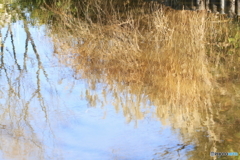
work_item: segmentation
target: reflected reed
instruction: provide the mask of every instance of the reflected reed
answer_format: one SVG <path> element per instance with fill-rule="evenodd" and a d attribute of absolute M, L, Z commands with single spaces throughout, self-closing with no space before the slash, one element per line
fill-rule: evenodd
<path fill-rule="evenodd" d="M 227 121 L 222 115 L 220 111 L 226 111 L 233 108 L 236 104 L 237 95 L 234 94 L 240 89 L 236 85 L 232 83 L 238 80 L 239 74 L 236 70 L 239 66 L 238 61 L 239 57 L 238 38 L 233 36 L 239 33 L 236 23 L 222 16 L 207 13 L 207 12 L 178 11 L 165 7 L 154 4 L 147 8 L 136 8 L 124 14 L 116 10 L 111 10 L 111 12 L 106 8 L 101 8 L 101 13 L 105 15 L 112 15 L 103 21 L 101 21 L 103 17 L 92 17 L 86 14 L 85 19 L 69 17 L 67 19 L 58 14 L 60 25 L 56 25 L 52 26 L 51 35 L 53 39 L 55 47 L 55 53 L 59 56 L 59 60 L 64 64 L 73 68 L 76 73 L 76 79 L 86 79 L 89 85 L 89 89 L 83 95 L 89 102 L 90 106 L 113 104 L 117 112 L 122 110 L 127 122 L 136 121 L 151 116 L 160 119 L 163 124 L 170 124 L 174 129 L 179 129 L 184 140 L 187 144 L 192 143 L 198 143 L 200 150 L 203 151 L 205 146 L 212 151 L 223 150 L 227 148 L 217 144 L 222 142 L 223 138 L 219 126 L 222 126 L 217 119 L 222 116 L 224 122 Z M 102 84 L 102 95 L 97 94 L 96 90 L 100 89 L 97 84 Z M 194 153 L 195 158 L 202 158 L 202 152 Z M 228 133 L 228 137 L 233 137 L 239 131 L 235 130 L 234 133 Z M 237 149 L 236 142 L 231 144 L 232 149 Z M 101 100 L 100 96 L 105 97 L 104 101 Z M 238 116 L 233 116 L 236 121 Z"/>

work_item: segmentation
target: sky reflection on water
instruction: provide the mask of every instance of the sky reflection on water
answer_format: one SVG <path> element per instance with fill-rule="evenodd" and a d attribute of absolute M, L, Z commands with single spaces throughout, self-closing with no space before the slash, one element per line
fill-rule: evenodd
<path fill-rule="evenodd" d="M 45 26 L 35 28 L 28 26 L 39 56 L 37 56 L 33 49 L 30 41 L 26 44 L 26 32 L 23 21 L 19 21 L 11 25 L 12 32 L 14 43 L 11 42 L 11 37 L 8 35 L 4 45 L 3 60 L 4 64 L 1 70 L 1 112 L 1 124 L 6 126 L 0 132 L 2 159 L 81 159 L 85 160 L 112 159 L 142 160 L 143 159 L 170 159 L 174 158 L 187 159 L 186 155 L 188 150 L 193 150 L 193 146 L 188 146 L 185 150 L 176 151 L 182 143 L 179 139 L 177 131 L 173 132 L 170 126 L 163 126 L 156 118 L 148 117 L 137 121 L 137 126 L 135 122 L 126 123 L 126 119 L 121 110 L 118 114 L 112 105 L 108 105 L 102 108 L 100 103 L 93 107 L 89 107 L 88 101 L 80 96 L 88 90 L 87 80 L 77 80 L 74 76 L 74 71 L 70 68 L 58 62 L 58 57 L 53 54 L 53 46 L 50 38 L 46 37 Z M 9 27 L 6 27 L 1 29 L 2 38 L 6 35 Z M 102 92 L 101 83 L 95 93 Z M 14 54 L 13 47 L 16 52 L 16 61 L 14 58 Z"/>

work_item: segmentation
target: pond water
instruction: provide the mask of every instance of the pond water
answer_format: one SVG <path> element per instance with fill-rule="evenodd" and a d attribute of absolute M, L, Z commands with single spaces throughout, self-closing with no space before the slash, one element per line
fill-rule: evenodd
<path fill-rule="evenodd" d="M 80 95 L 88 90 L 88 83 L 84 80 L 79 80 L 74 77 L 74 70 L 58 62 L 58 57 L 54 56 L 52 40 L 46 34 L 46 26 L 33 27 L 29 26 L 29 31 L 32 37 L 28 41 L 24 26 L 24 22 L 20 20 L 1 29 L 1 35 L 4 42 L 4 48 L 2 53 L 1 70 L 1 144 L 1 159 L 82 159 L 86 160 L 97 159 L 144 159 L 164 157 L 166 153 L 170 156 L 182 159 L 187 159 L 187 151 L 195 149 L 193 144 L 178 152 L 177 149 L 181 148 L 182 142 L 179 138 L 179 133 L 172 131 L 171 127 L 162 125 L 156 118 L 150 117 L 144 119 L 137 122 L 126 123 L 126 120 L 122 112 L 116 113 L 114 106 L 110 104 L 102 108 L 100 104 L 95 107 L 89 107 L 88 101 Z M 99 83 L 98 89 L 95 90 L 95 94 L 101 93 L 104 89 Z M 100 100 L 104 100 L 101 96 Z"/>
<path fill-rule="evenodd" d="M 45 24 L 32 25 L 25 19 L 19 19 L 2 24 L 1 32 L 2 44 L 1 48 L 0 91 L 0 137 L 1 141 L 0 148 L 0 159 L 68 159 L 91 160 L 127 160 L 194 159 L 211 159 L 210 154 L 211 150 L 217 152 L 219 148 L 226 152 L 240 152 L 238 144 L 240 138 L 238 124 L 239 102 L 238 97 L 234 97 L 234 106 L 229 100 L 227 96 L 222 95 L 223 101 L 218 103 L 230 103 L 231 108 L 226 105 L 218 112 L 210 110 L 200 112 L 196 109 L 174 109 L 170 106 L 157 106 L 143 93 L 135 94 L 131 93 L 128 85 L 122 85 L 120 90 L 116 83 L 109 84 L 108 81 L 98 81 L 98 74 L 90 74 L 85 77 L 81 70 L 77 72 L 73 62 L 76 57 L 68 55 L 57 54 L 55 47 L 59 45 L 54 37 L 54 33 L 49 33 L 49 26 Z M 224 125 L 232 125 L 233 130 L 228 132 L 224 129 Z M 224 116 L 228 117 L 229 123 L 221 122 Z M 226 115 L 227 110 L 231 116 Z"/>

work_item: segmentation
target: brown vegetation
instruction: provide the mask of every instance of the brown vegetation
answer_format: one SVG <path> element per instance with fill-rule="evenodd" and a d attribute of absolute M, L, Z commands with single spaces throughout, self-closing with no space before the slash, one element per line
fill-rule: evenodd
<path fill-rule="evenodd" d="M 199 102 L 203 103 L 205 95 L 211 91 L 213 80 L 208 70 L 208 61 L 205 52 L 206 31 L 205 28 L 207 17 L 207 13 L 203 12 L 181 11 L 174 10 L 167 7 L 155 6 L 160 8 L 149 14 L 141 14 L 142 8 L 129 13 L 122 19 L 117 16 L 109 18 L 107 23 L 93 23 L 89 24 L 81 20 L 75 27 L 74 35 L 78 37 L 78 44 L 71 52 L 80 53 L 76 55 L 74 64 L 79 64 L 75 66 L 77 72 L 79 71 L 86 76 L 90 76 L 90 74 L 94 74 L 105 75 L 101 77 L 108 82 L 113 82 L 123 83 L 132 86 L 137 84 L 143 88 L 145 93 L 153 95 L 163 99 L 172 99 L 172 105 L 198 105 Z M 64 49 L 57 52 L 67 54 L 63 52 L 71 48 L 69 43 L 66 47 L 57 47 Z M 64 42 L 65 46 L 68 42 Z M 116 15 L 121 14 L 116 12 Z"/>
<path fill-rule="evenodd" d="M 152 101 L 155 99 L 163 99 L 173 106 L 211 106 L 212 99 L 210 99 L 212 91 L 218 91 L 219 85 L 215 82 L 222 78 L 226 79 L 229 75 L 223 74 L 228 71 L 222 67 L 222 56 L 224 56 L 224 61 L 228 61 L 234 57 L 238 58 L 237 54 L 228 55 L 219 50 L 219 45 L 226 51 L 232 48 L 232 45 L 228 42 L 228 38 L 231 33 L 229 29 L 230 23 L 224 16 L 219 16 L 203 11 L 193 12 L 195 11 L 176 10 L 154 3 L 147 7 L 136 7 L 127 12 L 122 13 L 118 11 L 101 4 L 101 11 L 97 4 L 95 12 L 109 17 L 102 22 L 102 16 L 97 17 L 86 14 L 84 19 L 79 19 L 61 16 L 62 24 L 54 29 L 57 33 L 57 39 L 56 52 L 62 55 L 67 55 L 73 52 L 75 57 L 73 62 L 76 72 L 80 72 L 83 77 L 90 77 L 95 74 L 101 82 L 106 81 L 109 85 L 116 83 L 135 87 L 138 86 L 142 92 L 149 96 Z M 68 35 L 62 31 L 63 23 L 71 34 L 71 43 L 68 39 Z M 236 63 L 229 63 L 227 68 L 236 67 Z M 73 36 L 76 38 L 73 46 L 72 42 Z M 216 76 L 215 70 L 222 72 Z M 59 29 L 63 34 L 59 35 Z M 60 15 L 66 15 L 64 12 Z"/>
<path fill-rule="evenodd" d="M 89 19 L 62 19 L 61 25 L 55 25 L 52 31 L 55 47 L 61 62 L 73 68 L 80 78 L 86 78 L 90 87 L 85 96 L 92 107 L 101 102 L 103 106 L 108 102 L 97 100 L 99 95 L 94 92 L 98 83 L 105 85 L 101 96 L 106 97 L 107 93 L 112 95 L 111 103 L 115 106 L 116 111 L 122 110 L 128 122 L 132 120 L 142 119 L 152 111 L 151 105 L 155 106 L 153 116 L 159 118 L 163 124 L 169 119 L 174 128 L 180 128 L 184 136 L 189 137 L 191 135 L 202 139 L 202 132 L 196 132 L 196 130 L 205 130 L 209 137 L 207 142 L 200 146 L 206 146 L 210 142 L 214 142 L 211 151 L 217 149 L 216 142 L 221 142 L 220 125 L 214 118 L 214 114 L 218 115 L 217 119 L 224 116 L 220 112 L 234 112 L 233 109 L 239 97 L 238 93 L 240 89 L 235 84 L 229 83 L 238 80 L 240 67 L 239 62 L 239 47 L 238 45 L 240 37 L 235 36 L 239 33 L 237 24 L 222 16 L 211 14 L 205 11 L 198 11 L 200 12 L 174 10 L 170 8 L 154 4 L 151 8 L 136 8 L 130 12 L 122 14 L 117 11 L 103 24 L 100 18 L 94 22 Z M 63 24 L 69 24 L 63 29 Z M 108 13 L 108 11 L 103 9 L 104 13 Z"/>

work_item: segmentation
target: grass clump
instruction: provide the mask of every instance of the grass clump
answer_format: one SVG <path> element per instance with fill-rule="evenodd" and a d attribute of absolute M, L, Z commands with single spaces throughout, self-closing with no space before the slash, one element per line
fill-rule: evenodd
<path fill-rule="evenodd" d="M 207 33 L 206 24 L 209 14 L 205 12 L 179 11 L 157 4 L 152 3 L 147 7 L 136 7 L 123 13 L 116 9 L 102 5 L 95 17 L 85 16 L 85 19 L 75 19 L 73 24 L 68 22 L 74 19 L 62 20 L 62 24 L 67 24 L 66 28 L 71 31 L 76 39 L 77 43 L 74 47 L 67 41 L 63 42 L 68 47 L 58 46 L 58 52 L 66 55 L 70 47 L 75 56 L 76 70 L 86 75 L 94 73 L 104 76 L 105 81 L 114 81 L 122 84 L 131 85 L 137 84 L 142 86 L 144 92 L 151 97 L 158 98 L 166 98 L 170 100 L 171 105 L 198 105 L 204 101 L 205 97 L 212 89 L 212 85 L 214 81 L 208 69 L 209 64 L 207 59 L 205 46 Z M 109 15 L 109 17 L 102 20 L 103 15 Z M 62 29 L 55 26 L 56 31 Z M 98 4 L 94 7 L 98 8 Z M 208 101 L 203 103 L 210 103 Z"/>

